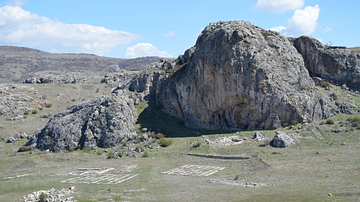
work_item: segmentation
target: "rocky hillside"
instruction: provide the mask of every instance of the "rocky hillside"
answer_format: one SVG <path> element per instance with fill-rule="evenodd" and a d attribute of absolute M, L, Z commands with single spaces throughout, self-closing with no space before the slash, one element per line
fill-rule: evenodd
<path fill-rule="evenodd" d="M 278 33 L 263 29 L 243 21 L 224 22 L 212 23 L 204 29 L 193 48 L 186 53 L 188 59 L 180 60 L 181 69 L 164 82 L 157 92 L 157 102 L 162 106 L 164 111 L 185 121 L 186 126 L 213 129 L 253 129 L 257 128 L 268 129 L 276 128 L 292 120 L 313 121 L 329 117 L 335 113 L 335 107 L 330 101 L 328 97 L 317 92 L 314 88 L 314 84 L 304 63 L 303 58 L 287 38 Z"/>
<path fill-rule="evenodd" d="M 345 47 L 339 47 L 325 46 L 319 41 L 311 37 L 303 36 L 295 39 L 291 39 L 293 43 L 296 48 L 302 55 L 304 59 L 307 68 L 309 72 L 311 77 L 319 77 L 328 81 L 334 84 L 341 85 L 345 84 L 349 87 L 353 89 L 360 90 L 360 55 L 352 52 Z"/>
<path fill-rule="evenodd" d="M 9 79 L 13 81 L 22 81 L 31 77 L 36 77 L 49 74 L 78 76 L 83 75 L 96 75 L 120 71 L 121 70 L 138 70 L 148 64 L 159 61 L 160 58 L 156 57 L 148 57 L 132 59 L 123 59 L 104 57 L 88 54 L 55 54 L 44 52 L 39 50 L 21 47 L 7 46 L 0 46 L 0 78 L 5 81 Z"/>
<path fill-rule="evenodd" d="M 185 51 L 184 55 L 176 59 L 161 60 L 146 67 L 138 75 L 125 75 L 105 76 L 102 82 L 118 87 L 107 97 L 98 97 L 71 107 L 66 111 L 55 115 L 41 132 L 37 133 L 27 144 L 42 150 L 47 149 L 54 151 L 61 151 L 70 147 L 111 147 L 135 137 L 134 126 L 136 117 L 133 104 L 137 105 L 142 102 L 149 101 L 149 108 L 159 109 L 182 120 L 186 127 L 210 129 L 225 129 L 240 130 L 263 129 L 275 129 L 292 122 L 306 123 L 328 118 L 338 112 L 353 114 L 358 112 L 358 105 L 336 101 L 336 92 L 330 89 L 326 91 L 315 86 L 314 80 L 320 85 L 318 81 L 338 81 L 353 87 L 356 86 L 356 73 L 359 68 L 359 55 L 353 54 L 345 48 L 341 50 L 330 48 L 330 51 L 318 41 L 309 37 L 301 37 L 297 39 L 286 38 L 277 32 L 266 30 L 244 21 L 235 21 L 211 23 L 203 31 L 198 38 L 195 46 Z M 313 80 L 310 76 L 316 76 L 320 77 Z M 338 61 L 333 63 L 321 61 Z M 344 85 L 344 90 L 349 89 Z"/>

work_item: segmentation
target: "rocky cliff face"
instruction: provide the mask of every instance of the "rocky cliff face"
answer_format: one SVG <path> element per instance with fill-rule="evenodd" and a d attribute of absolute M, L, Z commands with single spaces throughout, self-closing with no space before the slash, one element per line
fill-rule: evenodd
<path fill-rule="evenodd" d="M 115 146 L 120 143 L 136 137 L 136 133 L 134 131 L 134 126 L 136 119 L 136 114 L 132 99 L 128 99 L 128 94 L 120 90 L 117 90 L 111 94 L 113 95 L 96 97 L 88 101 L 82 102 L 71 107 L 66 111 L 59 113 L 52 117 L 46 126 L 39 132 L 34 135 L 26 144 L 38 149 L 43 150 L 49 149 L 51 151 L 56 152 L 60 152 L 66 149 L 80 147 L 89 147 L 93 148 L 97 146 L 102 147 L 110 147 Z"/>
<path fill-rule="evenodd" d="M 293 43 L 297 50 L 301 53 L 303 57 L 307 68 L 311 76 L 321 77 L 321 78 L 332 82 L 333 83 L 341 85 L 345 84 L 349 87 L 360 91 L 360 55 L 352 52 L 345 47 L 337 47 L 325 46 L 319 41 L 311 37 L 303 36 L 295 39 L 290 39 Z"/>
<path fill-rule="evenodd" d="M 182 68 L 160 84 L 156 91 L 156 99 L 158 104 L 162 106 L 164 111 L 185 121 L 186 126 L 210 129 L 252 129 L 256 128 L 269 129 L 280 127 L 282 123 L 294 120 L 314 121 L 333 115 L 336 107 L 325 96 L 321 95 L 313 90 L 314 84 L 306 68 L 302 57 L 288 39 L 278 33 L 262 29 L 244 21 L 215 22 L 206 27 L 199 37 L 194 47 L 185 52 L 184 56 L 179 58 L 178 65 Z"/>

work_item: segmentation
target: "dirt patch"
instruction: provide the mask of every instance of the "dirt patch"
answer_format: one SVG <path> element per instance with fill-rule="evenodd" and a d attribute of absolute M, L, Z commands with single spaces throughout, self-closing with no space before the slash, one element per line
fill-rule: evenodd
<path fill-rule="evenodd" d="M 271 168 L 271 166 L 263 161 L 262 160 L 261 158 L 257 157 L 253 157 L 248 160 L 246 165 L 245 168 L 248 171 L 257 171 L 266 170 Z"/>

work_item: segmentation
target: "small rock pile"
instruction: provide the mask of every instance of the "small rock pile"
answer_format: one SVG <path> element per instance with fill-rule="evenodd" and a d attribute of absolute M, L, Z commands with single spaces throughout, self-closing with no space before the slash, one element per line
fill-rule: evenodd
<path fill-rule="evenodd" d="M 46 196 L 46 201 L 51 202 L 58 202 L 63 201 L 72 202 L 72 200 L 70 200 L 74 197 L 68 196 L 74 193 L 75 187 L 76 186 L 73 186 L 69 188 L 60 189 L 62 190 L 57 191 L 53 188 L 51 189 L 46 191 L 42 190 L 38 191 L 34 191 L 33 193 L 26 195 L 28 196 L 23 196 L 23 201 L 26 202 L 37 202 L 40 200 L 40 196 L 43 192 Z"/>
<path fill-rule="evenodd" d="M 257 183 L 250 183 L 244 180 L 241 181 L 237 180 L 230 180 L 226 179 L 222 178 L 224 179 L 210 179 L 209 182 L 212 183 L 216 183 L 230 185 L 234 186 L 249 187 L 256 187 L 265 186 L 265 184 Z"/>
<path fill-rule="evenodd" d="M 207 139 L 204 141 L 208 144 L 213 145 L 217 145 L 228 146 L 241 144 L 243 141 L 240 136 L 236 135 L 231 135 L 233 136 L 225 137 L 221 137 L 214 139 L 211 141 Z"/>

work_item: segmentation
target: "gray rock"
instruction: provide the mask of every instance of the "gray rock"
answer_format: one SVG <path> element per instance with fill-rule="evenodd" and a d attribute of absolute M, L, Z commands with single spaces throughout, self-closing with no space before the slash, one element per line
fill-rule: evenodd
<path fill-rule="evenodd" d="M 302 57 L 288 39 L 278 33 L 263 29 L 244 21 L 215 22 L 206 27 L 198 38 L 195 46 L 186 52 L 188 59 L 181 60 L 179 69 L 167 79 L 154 85 L 157 104 L 163 107 L 164 112 L 184 120 L 186 127 L 213 129 L 271 129 L 279 127 L 284 123 L 288 123 L 292 120 L 303 120 L 307 123 L 330 117 L 335 114 L 336 107 L 328 97 L 319 92 L 309 93 L 306 89 L 313 89 L 315 85 L 306 68 Z"/>
<path fill-rule="evenodd" d="M 353 89 L 360 89 L 360 55 L 352 52 L 345 47 L 337 47 L 325 46 L 319 41 L 311 37 L 307 36 L 302 36 L 296 39 L 290 38 L 293 42 L 294 45 L 299 52 L 304 57 L 305 65 L 309 72 L 311 76 L 315 76 L 320 77 L 325 80 L 342 85 L 347 84 L 343 87 L 348 90 L 347 86 Z"/>
<path fill-rule="evenodd" d="M 263 133 L 261 132 L 255 132 L 254 137 L 253 135 L 253 139 L 259 140 L 263 138 Z"/>
<path fill-rule="evenodd" d="M 20 139 L 21 137 L 23 139 L 28 137 L 28 135 L 24 132 L 23 131 L 20 135 Z"/>
<path fill-rule="evenodd" d="M 358 107 L 349 103 L 341 102 L 336 102 L 335 104 L 338 106 L 341 113 L 350 114 L 357 114 L 358 112 Z"/>
<path fill-rule="evenodd" d="M 343 131 L 340 129 L 336 129 L 332 132 L 339 133 Z"/>
<path fill-rule="evenodd" d="M 13 143 L 17 141 L 17 139 L 13 137 L 10 137 L 7 141 L 7 143 Z"/>
<path fill-rule="evenodd" d="M 292 146 L 296 144 L 295 140 L 293 139 L 284 132 L 282 131 L 276 131 L 276 134 L 274 138 L 271 142 L 271 146 L 281 148 L 288 147 Z"/>
<path fill-rule="evenodd" d="M 49 149 L 53 152 L 60 152 L 71 147 L 88 147 L 93 148 L 97 146 L 107 148 L 115 146 L 130 139 L 134 139 L 136 136 L 134 129 L 134 125 L 136 118 L 136 112 L 132 101 L 126 92 L 119 90 L 114 92 L 109 96 L 104 96 L 96 97 L 88 101 L 84 101 L 69 108 L 65 111 L 59 113 L 52 117 L 44 128 L 31 137 L 29 141 L 24 145 L 29 145 L 40 150 L 44 150 Z"/>

